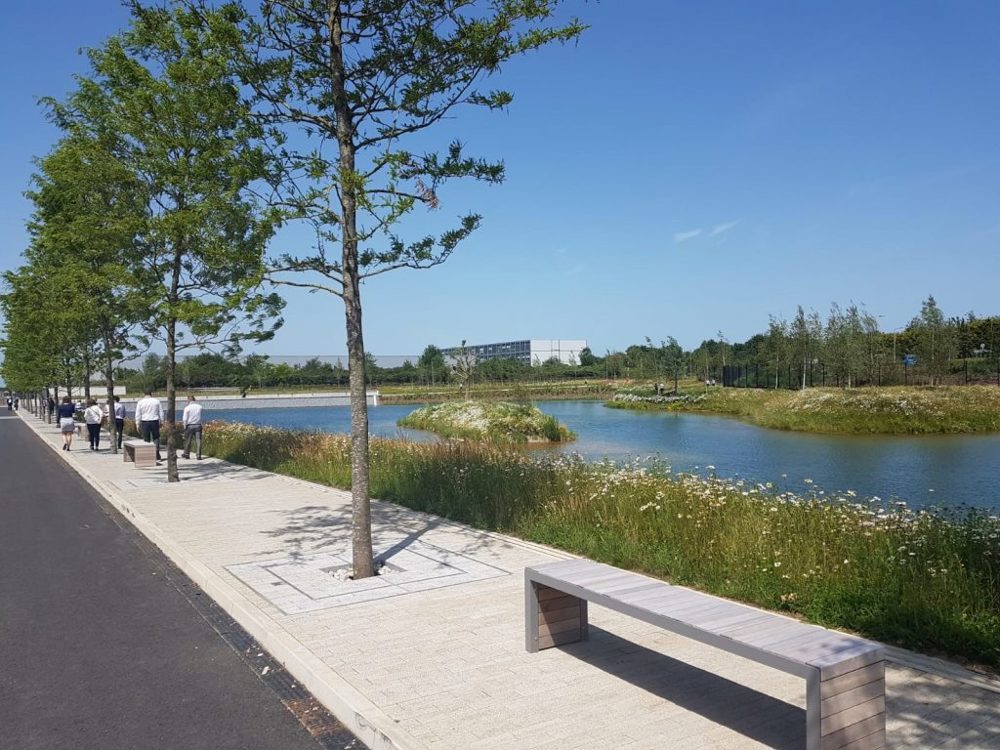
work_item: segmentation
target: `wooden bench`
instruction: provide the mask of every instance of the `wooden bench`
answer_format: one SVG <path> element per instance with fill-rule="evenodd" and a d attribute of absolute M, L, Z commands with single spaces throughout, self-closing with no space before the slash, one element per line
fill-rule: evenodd
<path fill-rule="evenodd" d="M 571 560 L 525 568 L 526 649 L 530 652 L 587 639 L 588 625 L 588 601 L 676 633 L 806 679 L 806 750 L 880 750 L 886 746 L 885 721 L 885 654 L 880 644 L 807 624 L 786 617 L 587 560 Z"/>
<path fill-rule="evenodd" d="M 143 468 L 154 467 L 156 464 L 156 447 L 153 443 L 149 443 L 139 440 L 129 440 L 123 442 L 123 460 L 127 462 L 131 461 L 135 463 L 136 468 Z"/>

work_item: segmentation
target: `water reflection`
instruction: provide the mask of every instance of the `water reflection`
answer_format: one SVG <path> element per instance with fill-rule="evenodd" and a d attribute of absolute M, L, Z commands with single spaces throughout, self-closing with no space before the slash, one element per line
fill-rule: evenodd
<path fill-rule="evenodd" d="M 950 436 L 845 436 L 784 432 L 765 429 L 727 418 L 693 414 L 612 410 L 595 401 L 553 401 L 537 403 L 544 411 L 557 417 L 579 436 L 575 443 L 531 449 L 556 453 L 576 452 L 591 460 L 627 460 L 657 455 L 678 471 L 704 472 L 710 464 L 718 476 L 748 479 L 754 482 L 773 482 L 778 488 L 799 491 L 819 487 L 829 491 L 855 490 L 859 497 L 901 498 L 913 506 L 970 504 L 1000 509 L 1000 435 Z M 351 424 L 347 407 L 214 410 L 211 417 L 265 425 L 333 432 L 348 432 Z M 399 428 L 395 423 L 416 406 L 381 406 L 369 411 L 371 434 L 425 442 L 436 439 L 427 433 Z"/>

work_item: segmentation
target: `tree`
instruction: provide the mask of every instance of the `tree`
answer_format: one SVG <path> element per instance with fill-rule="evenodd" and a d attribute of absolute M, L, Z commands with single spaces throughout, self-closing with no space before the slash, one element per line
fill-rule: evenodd
<path fill-rule="evenodd" d="M 661 341 L 659 352 L 665 373 L 673 377 L 674 385 L 674 394 L 678 392 L 679 380 L 686 366 L 686 356 L 682 348 L 673 336 L 669 336 L 666 341 Z"/>
<path fill-rule="evenodd" d="M 138 240 L 141 244 L 139 276 L 150 303 L 144 314 L 145 335 L 165 343 L 168 428 L 167 437 L 168 480 L 178 482 L 175 431 L 177 361 L 180 350 L 217 344 L 235 353 L 243 339 L 263 340 L 273 335 L 280 300 L 275 294 L 261 294 L 264 248 L 274 229 L 274 215 L 262 213 L 251 194 L 251 187 L 268 174 L 267 160 L 257 141 L 262 132 L 250 115 L 218 35 L 232 32 L 233 9 L 201 10 L 146 8 L 132 1 L 130 28 L 89 53 L 92 77 L 84 78 L 66 105 L 53 108 L 59 123 L 113 142 L 113 154 L 144 184 L 146 219 Z"/>
<path fill-rule="evenodd" d="M 454 356 L 455 360 L 453 368 L 455 380 L 459 383 L 463 390 L 465 400 L 471 400 L 471 386 L 477 367 L 476 358 L 474 354 L 466 345 L 466 340 L 463 339 L 460 346 Z"/>
<path fill-rule="evenodd" d="M 774 363 L 774 388 L 778 390 L 781 367 L 782 363 L 786 356 L 789 348 L 787 323 L 780 317 L 769 316 L 769 324 L 766 347 L 768 354 L 769 361 Z"/>
<path fill-rule="evenodd" d="M 90 355 L 101 362 L 105 378 L 108 415 L 114 413 L 114 367 L 124 358 L 137 352 L 129 336 L 141 314 L 145 301 L 132 270 L 135 262 L 134 239 L 145 219 L 142 183 L 112 155 L 107 141 L 71 124 L 68 134 L 50 154 L 37 162 L 39 169 L 34 177 L 35 189 L 26 194 L 36 205 L 29 227 L 33 240 L 25 255 L 30 263 L 58 277 L 72 280 L 73 290 L 60 298 L 74 301 L 62 315 L 74 315 L 85 364 L 85 388 L 90 385 Z M 108 418 L 112 452 L 117 452 L 116 423 Z"/>
<path fill-rule="evenodd" d="M 428 345 L 418 360 L 417 365 L 429 380 L 433 386 L 436 379 L 444 379 L 446 371 L 446 366 L 444 354 L 437 346 L 432 345 Z"/>
<path fill-rule="evenodd" d="M 590 347 L 585 347 L 580 351 L 579 358 L 579 365 L 586 367 L 591 367 L 599 363 L 599 358 L 594 355 Z"/>
<path fill-rule="evenodd" d="M 919 365 L 923 367 L 928 376 L 929 383 L 933 385 L 940 382 L 947 372 L 952 346 L 952 332 L 946 321 L 943 313 L 931 294 L 922 304 L 920 315 L 911 321 L 909 328 L 913 335 L 914 345 Z"/>
<path fill-rule="evenodd" d="M 317 245 L 303 252 L 280 253 L 274 265 L 274 278 L 291 285 L 329 292 L 344 303 L 352 414 L 353 568 L 357 579 L 373 575 L 369 489 L 368 430 L 361 293 L 361 281 L 399 268 L 424 269 L 443 263 L 480 224 L 480 216 L 469 212 L 442 233 L 405 241 L 397 234 L 400 222 L 417 208 L 439 209 L 439 189 L 447 181 L 461 177 L 498 184 L 505 176 L 502 163 L 467 156 L 462 142 L 455 140 L 442 152 L 417 153 L 406 147 L 425 149 L 430 139 L 423 135 L 463 105 L 502 109 L 513 100 L 509 91 L 481 89 L 482 82 L 516 56 L 554 42 L 574 41 L 584 29 L 578 22 L 556 25 L 551 16 L 561 0 L 266 0 L 258 13 L 244 13 L 241 19 L 247 42 L 232 50 L 246 84 L 256 93 L 259 115 L 270 130 L 274 150 L 282 156 L 280 203 L 290 216 L 313 224 Z M 207 25 L 213 22 L 208 10 L 201 6 Z"/>
<path fill-rule="evenodd" d="M 7 388 L 20 392 L 35 391 L 50 385 L 58 385 L 57 375 L 65 348 L 71 344 L 66 331 L 60 327 L 58 298 L 60 280 L 26 265 L 15 272 L 7 272 L 4 276 L 6 290 L 0 297 L 0 309 L 5 320 L 5 338 L 0 343 L 5 357 L 0 365 L 0 373 Z"/>
<path fill-rule="evenodd" d="M 861 347 L 861 357 L 864 364 L 864 368 L 869 384 L 874 383 L 881 384 L 881 369 L 886 359 L 885 340 L 884 334 L 880 331 L 877 317 L 864 310 L 861 315 L 862 342 Z"/>
<path fill-rule="evenodd" d="M 801 388 L 807 387 L 807 375 L 809 371 L 809 366 L 818 355 L 823 336 L 823 329 L 822 322 L 818 314 L 814 311 L 807 316 L 800 304 L 795 316 L 788 328 L 788 333 L 791 339 L 793 355 L 796 361 L 801 362 Z"/>

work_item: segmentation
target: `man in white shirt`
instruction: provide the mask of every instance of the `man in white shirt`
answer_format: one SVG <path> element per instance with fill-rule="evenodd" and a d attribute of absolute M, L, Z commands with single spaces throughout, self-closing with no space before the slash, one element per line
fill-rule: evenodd
<path fill-rule="evenodd" d="M 202 406 L 196 402 L 194 395 L 188 395 L 188 402 L 183 411 L 182 419 L 183 423 L 185 440 L 182 458 L 189 459 L 192 437 L 196 440 L 197 460 L 202 460 Z"/>
<path fill-rule="evenodd" d="M 154 442 L 156 449 L 156 461 L 161 460 L 159 445 L 160 433 L 160 426 L 163 419 L 163 409 L 160 401 L 152 396 L 151 390 L 147 390 L 144 397 L 136 403 L 135 419 L 140 429 L 140 433 L 145 442 Z"/>
<path fill-rule="evenodd" d="M 114 414 L 115 428 L 117 435 L 117 448 L 121 451 L 123 437 L 124 427 L 126 416 L 126 409 L 125 404 L 121 403 L 120 396 L 115 395 L 114 398 Z"/>

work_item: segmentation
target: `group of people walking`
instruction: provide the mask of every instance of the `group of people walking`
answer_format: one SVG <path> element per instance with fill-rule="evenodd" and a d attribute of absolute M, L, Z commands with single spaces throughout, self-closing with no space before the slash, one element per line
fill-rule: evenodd
<path fill-rule="evenodd" d="M 143 441 L 155 443 L 156 448 L 156 460 L 161 460 L 159 441 L 161 425 L 164 419 L 164 411 L 161 402 L 149 391 L 136 403 L 135 420 Z M 189 395 L 187 404 L 183 412 L 182 421 L 184 429 L 184 448 L 181 457 L 189 459 L 191 443 L 195 443 L 197 459 L 202 459 L 202 408 L 193 395 Z M 106 406 L 99 405 L 92 397 L 87 403 L 83 416 L 88 434 L 90 450 L 99 450 L 102 428 L 109 416 Z M 57 414 L 63 439 L 63 450 L 70 451 L 77 428 L 75 417 L 78 408 L 67 395 L 58 407 Z M 122 441 L 127 411 L 119 396 L 115 396 L 113 413 L 118 450 L 122 448 Z"/>

